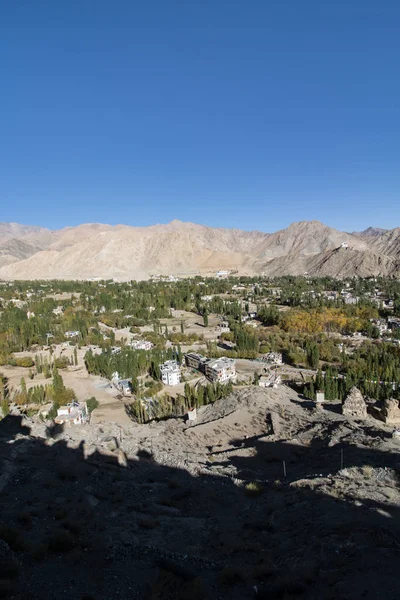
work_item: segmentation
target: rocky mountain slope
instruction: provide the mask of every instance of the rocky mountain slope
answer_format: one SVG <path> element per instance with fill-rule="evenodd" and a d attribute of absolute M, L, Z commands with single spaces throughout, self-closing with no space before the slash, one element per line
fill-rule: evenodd
<path fill-rule="evenodd" d="M 331 228 L 317 221 L 293 223 L 287 228 L 271 234 L 258 231 L 249 232 L 235 229 L 213 228 L 175 220 L 168 224 L 145 227 L 134 227 L 123 225 L 88 224 L 51 231 L 44 228 L 0 223 L 0 277 L 4 279 L 60 278 L 67 279 L 82 279 L 94 277 L 130 279 L 144 279 L 157 274 L 185 276 L 194 274 L 211 275 L 220 270 L 229 270 L 244 274 L 262 273 L 266 275 L 304 274 L 339 276 L 354 275 L 367 276 L 372 275 L 395 276 L 400 274 L 400 228 L 387 231 L 367 230 L 361 234 L 349 234 Z"/>
<path fill-rule="evenodd" d="M 362 238 L 363 237 L 377 237 L 387 232 L 389 230 L 381 228 L 368 227 L 368 228 L 360 232 L 352 232 L 351 236 L 352 235 L 354 235 Z"/>

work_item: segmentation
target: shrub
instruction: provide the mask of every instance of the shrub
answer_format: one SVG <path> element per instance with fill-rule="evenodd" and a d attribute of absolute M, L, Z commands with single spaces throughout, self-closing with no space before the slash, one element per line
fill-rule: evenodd
<path fill-rule="evenodd" d="M 373 474 L 374 470 L 372 466 L 370 465 L 365 465 L 361 468 L 362 474 L 363 474 L 365 478 L 371 478 Z"/>
<path fill-rule="evenodd" d="M 68 367 L 69 366 L 69 362 L 68 358 L 64 356 L 65 357 L 60 357 L 55 359 L 55 367 L 58 369 L 64 369 Z"/>
<path fill-rule="evenodd" d="M 263 491 L 263 486 L 258 482 L 250 482 L 245 485 L 245 489 L 246 495 L 251 496 L 256 496 L 260 495 Z"/>
<path fill-rule="evenodd" d="M 99 403 L 95 397 L 92 397 L 88 399 L 87 398 L 86 402 L 88 410 L 89 414 L 99 406 Z"/>
<path fill-rule="evenodd" d="M 31 357 L 20 357 L 14 359 L 15 365 L 15 366 L 22 367 L 27 367 L 25 368 L 33 367 L 35 363 Z"/>

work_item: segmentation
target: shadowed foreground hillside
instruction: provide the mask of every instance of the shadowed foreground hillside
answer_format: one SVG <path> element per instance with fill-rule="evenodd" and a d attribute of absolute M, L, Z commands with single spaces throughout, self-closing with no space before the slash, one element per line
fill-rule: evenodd
<path fill-rule="evenodd" d="M 144 598 L 159 599 L 321 598 L 338 599 L 375 598 L 396 599 L 400 593 L 397 565 L 400 557 L 400 520 L 397 470 L 400 466 L 398 454 L 350 446 L 336 446 L 333 450 L 318 443 L 303 447 L 257 439 L 231 440 L 234 444 L 254 447 L 253 456 L 231 459 L 241 475 L 252 474 L 258 483 L 245 489 L 227 477 L 191 475 L 186 471 L 156 464 L 149 453 L 139 448 L 135 459 L 120 467 L 117 457 L 104 456 L 97 452 L 87 457 L 82 443 L 75 449 L 56 437 L 62 432 L 52 429 L 47 440 L 32 437 L 20 417 L 9 417 L 0 422 L 0 522 L 0 597 L 19 599 L 96 600 Z M 282 480 L 282 459 L 287 463 L 287 481 Z M 345 470 L 340 471 L 340 449 L 344 449 Z M 377 430 L 368 432 L 372 440 L 385 434 Z M 216 467 L 219 459 L 217 450 L 210 458 Z M 363 489 L 364 500 L 357 499 Z"/>

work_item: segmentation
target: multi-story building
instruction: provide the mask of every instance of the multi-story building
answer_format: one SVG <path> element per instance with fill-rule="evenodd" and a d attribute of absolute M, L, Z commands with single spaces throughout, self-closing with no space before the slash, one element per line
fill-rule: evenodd
<path fill-rule="evenodd" d="M 180 368 L 176 360 L 169 360 L 160 366 L 162 381 L 166 385 L 173 386 L 179 384 L 181 377 L 181 373 Z"/>
<path fill-rule="evenodd" d="M 236 380 L 236 369 L 235 360 L 230 358 L 222 357 L 217 359 L 209 361 L 205 363 L 205 374 L 208 379 L 213 382 L 225 383 L 229 380 Z"/>
<path fill-rule="evenodd" d="M 196 369 L 197 370 L 204 371 L 204 365 L 207 360 L 208 359 L 200 354 L 194 352 L 190 352 L 186 354 L 185 355 L 185 359 L 186 365 L 190 368 Z"/>

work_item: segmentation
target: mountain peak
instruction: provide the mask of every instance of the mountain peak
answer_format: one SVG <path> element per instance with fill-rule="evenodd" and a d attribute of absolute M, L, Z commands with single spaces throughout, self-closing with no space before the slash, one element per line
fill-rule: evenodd
<path fill-rule="evenodd" d="M 376 237 L 381 235 L 387 232 L 389 230 L 385 229 L 371 226 L 366 229 L 360 232 L 353 232 L 353 235 L 357 235 L 367 237 Z"/>

